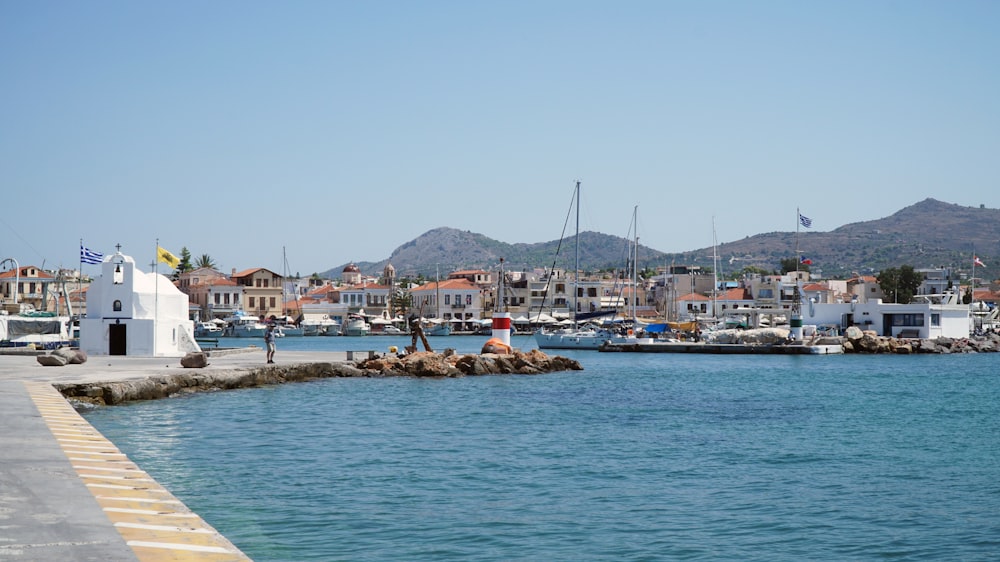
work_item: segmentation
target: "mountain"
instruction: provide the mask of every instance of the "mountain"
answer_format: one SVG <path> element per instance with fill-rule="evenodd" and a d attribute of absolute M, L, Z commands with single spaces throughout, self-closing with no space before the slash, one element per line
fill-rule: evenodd
<path fill-rule="evenodd" d="M 856 272 L 871 274 L 890 267 L 910 265 L 916 268 L 949 267 L 968 272 L 971 268 L 973 250 L 988 266 L 976 273 L 984 278 L 1000 271 L 1000 210 L 981 207 L 966 207 L 929 198 L 881 219 L 848 224 L 829 232 L 816 232 L 804 229 L 798 233 L 799 254 L 813 260 L 812 270 L 828 277 L 839 277 Z M 496 269 L 502 256 L 508 270 L 558 267 L 572 269 L 574 258 L 573 238 L 532 244 L 508 244 L 475 233 L 448 228 L 436 228 L 397 248 L 388 259 L 377 262 L 362 262 L 355 264 L 366 274 L 380 275 L 386 263 L 392 263 L 399 275 L 433 277 L 439 266 L 443 275 L 458 269 Z M 796 232 L 769 232 L 718 245 L 719 267 L 723 274 L 753 267 L 769 271 L 780 269 L 781 259 L 795 257 Z M 580 233 L 580 267 L 587 271 L 620 268 L 626 263 L 628 242 L 621 237 L 592 232 Z M 639 267 L 660 267 L 672 264 L 712 267 L 713 247 L 672 254 L 639 245 Z M 344 267 L 340 266 L 319 274 L 338 279 Z"/>
<path fill-rule="evenodd" d="M 574 269 L 574 238 L 531 244 L 520 243 L 510 244 L 491 239 L 481 234 L 444 227 L 431 230 L 397 248 L 388 259 L 378 262 L 355 262 L 364 274 L 380 275 L 387 263 L 391 263 L 399 276 L 434 278 L 439 266 L 442 277 L 451 271 L 469 269 L 496 269 L 502 256 L 507 270 L 523 270 L 527 269 L 556 267 Z M 580 264 L 582 269 L 591 270 L 620 268 L 625 265 L 629 249 L 625 238 L 589 231 L 580 233 Z M 640 245 L 640 260 L 654 260 L 666 254 Z M 339 278 L 344 267 L 340 266 L 319 274 L 326 277 Z"/>

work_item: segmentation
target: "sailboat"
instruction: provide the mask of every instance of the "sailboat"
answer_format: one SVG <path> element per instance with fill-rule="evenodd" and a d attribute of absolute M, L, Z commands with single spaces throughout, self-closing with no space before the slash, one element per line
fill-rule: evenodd
<path fill-rule="evenodd" d="M 539 349 L 580 349 L 597 350 L 614 336 L 613 332 L 604 328 L 588 326 L 582 327 L 577 324 L 579 317 L 577 313 L 579 288 L 574 287 L 574 316 L 573 325 L 568 327 L 551 331 L 540 329 L 535 332 L 534 336 Z M 576 215 L 575 256 L 575 285 L 579 285 L 579 208 L 580 182 L 577 180 L 574 192 L 574 202 Z"/>
<path fill-rule="evenodd" d="M 304 329 L 300 326 L 290 322 L 287 316 L 278 321 L 277 330 L 279 337 L 292 336 L 304 336 Z M 287 255 L 283 246 L 283 266 L 284 268 L 282 282 L 282 296 L 283 312 L 287 310 L 287 296 L 289 283 L 290 269 L 288 264 Z M 296 311 L 299 312 L 298 301 L 298 291 L 293 288 L 296 304 Z"/>

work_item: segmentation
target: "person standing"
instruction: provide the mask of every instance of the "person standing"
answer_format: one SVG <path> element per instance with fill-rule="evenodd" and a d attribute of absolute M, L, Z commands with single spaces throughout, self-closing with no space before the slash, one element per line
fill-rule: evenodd
<path fill-rule="evenodd" d="M 273 359 L 276 348 L 275 341 L 274 324 L 268 324 L 264 336 L 266 347 L 267 364 L 275 363 Z"/>

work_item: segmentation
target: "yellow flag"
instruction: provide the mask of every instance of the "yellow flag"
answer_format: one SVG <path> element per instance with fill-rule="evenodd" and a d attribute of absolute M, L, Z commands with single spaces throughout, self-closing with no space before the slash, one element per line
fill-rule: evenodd
<path fill-rule="evenodd" d="M 179 258 L 178 258 L 170 252 L 163 248 L 158 246 L 157 251 L 158 261 L 165 263 L 176 269 L 180 262 Z"/>

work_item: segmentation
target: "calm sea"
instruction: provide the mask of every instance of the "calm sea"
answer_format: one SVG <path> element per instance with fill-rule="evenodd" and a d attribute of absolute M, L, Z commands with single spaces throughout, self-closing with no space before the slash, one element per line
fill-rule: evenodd
<path fill-rule="evenodd" d="M 399 560 L 980 560 L 1000 558 L 1000 354 L 940 356 L 721 356 L 553 351 L 582 361 L 584 371 L 533 376 L 493 376 L 438 380 L 399 378 L 330 380 L 207 394 L 97 409 L 87 419 L 160 482 L 256 561 Z M 406 338 L 319 338 L 280 339 L 281 349 L 378 349 L 409 343 Z M 455 336 L 430 340 L 435 347 L 474 353 L 486 338 Z M 528 337 L 514 337 L 514 346 L 533 347 Z"/>

